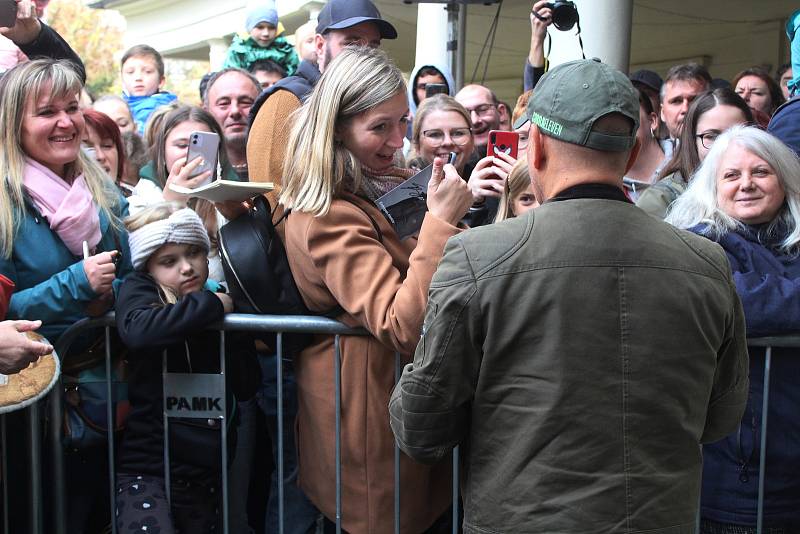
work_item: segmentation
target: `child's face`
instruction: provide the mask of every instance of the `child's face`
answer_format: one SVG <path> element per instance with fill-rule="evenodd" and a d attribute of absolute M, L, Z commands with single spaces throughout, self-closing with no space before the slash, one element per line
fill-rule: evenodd
<path fill-rule="evenodd" d="M 159 248 L 149 259 L 146 266 L 147 270 L 156 282 L 171 289 L 179 297 L 202 289 L 208 277 L 208 261 L 207 254 L 201 247 L 194 245 L 167 243 Z"/>
<path fill-rule="evenodd" d="M 129 96 L 149 96 L 157 93 L 160 89 L 164 82 L 164 77 L 160 75 L 157 66 L 155 59 L 148 56 L 134 56 L 127 59 L 122 67 L 122 85 Z"/>
<path fill-rule="evenodd" d="M 520 216 L 529 211 L 539 206 L 540 205 L 536 198 L 531 185 L 529 185 L 518 197 L 513 200 L 512 205 L 512 210 L 515 216 Z"/>
<path fill-rule="evenodd" d="M 268 22 L 262 21 L 250 30 L 250 35 L 259 46 L 264 47 L 269 47 L 275 39 L 277 35 L 277 28 Z"/>

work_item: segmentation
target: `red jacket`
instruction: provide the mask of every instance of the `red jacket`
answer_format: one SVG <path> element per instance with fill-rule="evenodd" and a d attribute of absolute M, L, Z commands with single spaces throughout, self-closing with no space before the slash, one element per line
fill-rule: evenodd
<path fill-rule="evenodd" d="M 13 292 L 14 286 L 13 282 L 4 276 L 0 274 L 0 320 L 6 319 L 5 318 L 11 296 Z"/>

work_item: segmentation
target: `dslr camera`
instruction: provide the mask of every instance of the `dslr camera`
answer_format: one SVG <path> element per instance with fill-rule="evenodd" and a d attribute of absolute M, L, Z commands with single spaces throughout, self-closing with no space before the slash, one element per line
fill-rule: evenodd
<path fill-rule="evenodd" d="M 553 24 L 557 30 L 566 31 L 572 29 L 579 20 L 578 12 L 574 2 L 566 0 L 556 0 L 558 1 L 548 3 L 543 7 L 551 9 Z M 540 20 L 545 21 L 545 19 L 533 10 L 532 13 Z"/>

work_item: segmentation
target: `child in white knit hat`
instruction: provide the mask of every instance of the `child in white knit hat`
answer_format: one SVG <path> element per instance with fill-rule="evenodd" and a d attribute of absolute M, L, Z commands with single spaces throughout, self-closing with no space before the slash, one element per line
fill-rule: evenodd
<path fill-rule="evenodd" d="M 174 393 L 165 392 L 162 374 L 164 357 L 167 372 L 187 375 L 220 373 L 220 333 L 206 329 L 233 310 L 232 298 L 207 285 L 209 238 L 200 218 L 194 211 L 169 202 L 148 207 L 126 221 L 134 271 L 122 284 L 116 304 L 116 319 L 120 337 L 130 350 L 128 356 L 130 375 L 128 388 L 131 407 L 117 460 L 116 519 L 119 531 L 204 532 L 220 531 L 221 419 L 203 414 L 203 419 L 190 418 L 198 398 L 209 405 L 216 404 L 224 415 L 229 438 L 235 434 L 232 415 L 238 390 L 236 361 L 253 351 L 252 340 L 231 334 L 225 337 L 226 361 L 226 394 L 211 402 L 212 393 L 204 391 L 209 397 L 182 397 L 177 393 L 175 399 L 190 398 L 185 406 L 187 418 L 170 418 L 169 446 L 170 466 L 169 490 L 165 481 L 163 403 L 166 394 L 168 405 Z M 173 508 L 169 504 L 167 491 L 172 495 Z"/>

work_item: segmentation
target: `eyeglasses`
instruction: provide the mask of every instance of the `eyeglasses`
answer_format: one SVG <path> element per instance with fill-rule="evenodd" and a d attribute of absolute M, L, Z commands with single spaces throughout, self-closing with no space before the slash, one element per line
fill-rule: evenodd
<path fill-rule="evenodd" d="M 715 140 L 722 134 L 717 130 L 709 130 L 695 136 L 695 137 L 700 139 L 702 146 L 706 149 L 711 149 Z"/>
<path fill-rule="evenodd" d="M 470 114 L 475 113 L 479 116 L 485 116 L 490 115 L 492 111 L 496 111 L 496 105 L 492 104 L 483 104 L 471 109 L 466 107 L 466 109 Z"/>
<path fill-rule="evenodd" d="M 462 146 L 468 143 L 472 136 L 471 128 L 460 128 L 456 129 L 450 130 L 449 135 L 450 139 L 455 145 Z M 445 137 L 445 132 L 437 129 L 432 129 L 421 132 L 423 136 L 432 146 L 438 146 L 444 143 Z"/>

